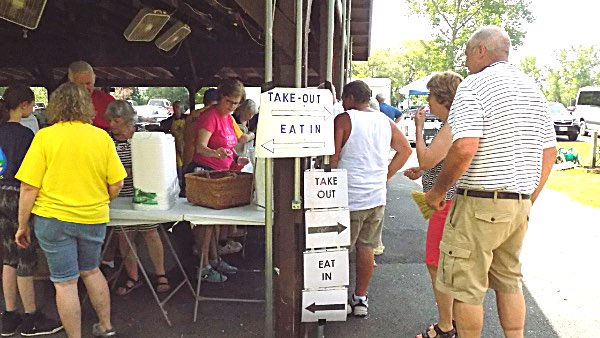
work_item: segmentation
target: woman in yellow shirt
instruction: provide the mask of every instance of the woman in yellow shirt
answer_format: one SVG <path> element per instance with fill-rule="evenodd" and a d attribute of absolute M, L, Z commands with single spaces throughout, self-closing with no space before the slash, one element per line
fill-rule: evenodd
<path fill-rule="evenodd" d="M 81 313 L 77 285 L 80 275 L 83 281 L 100 321 L 92 327 L 93 336 L 106 337 L 115 335 L 110 318 L 110 297 L 107 282 L 99 269 L 101 248 L 106 232 L 106 225 L 109 219 L 109 201 L 117 196 L 122 187 L 126 172 L 118 157 L 112 140 L 107 133 L 91 124 L 95 113 L 90 97 L 83 86 L 69 82 L 61 85 L 52 93 L 47 110 L 49 120 L 52 125 L 39 131 L 34 138 L 16 177 L 21 183 L 18 220 L 19 226 L 15 239 L 19 246 L 26 247 L 30 244 L 30 217 L 32 217 L 35 234 L 47 258 L 52 281 L 55 287 L 57 308 L 68 337 L 81 337 Z"/>

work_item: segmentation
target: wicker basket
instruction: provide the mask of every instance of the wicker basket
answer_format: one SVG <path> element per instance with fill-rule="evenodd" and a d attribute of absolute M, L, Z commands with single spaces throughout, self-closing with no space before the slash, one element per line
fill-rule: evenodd
<path fill-rule="evenodd" d="M 186 184 L 186 195 L 189 202 L 196 205 L 217 209 L 222 209 L 250 204 L 251 200 L 252 190 L 253 175 L 249 173 L 234 171 L 207 171 L 203 172 L 185 174 Z"/>

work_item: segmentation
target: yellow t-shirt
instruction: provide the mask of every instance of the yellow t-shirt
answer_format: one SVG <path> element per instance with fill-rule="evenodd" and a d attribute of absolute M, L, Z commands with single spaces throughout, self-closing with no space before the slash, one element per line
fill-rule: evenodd
<path fill-rule="evenodd" d="M 235 133 L 236 139 L 240 139 L 238 138 L 244 134 L 244 133 L 240 128 L 235 120 L 232 115 L 232 120 L 233 128 Z"/>
<path fill-rule="evenodd" d="M 109 202 L 108 185 L 117 183 L 127 176 L 126 172 L 118 157 L 113 141 L 105 131 L 86 123 L 78 122 L 61 122 L 40 130 L 36 135 L 15 178 L 20 181 L 40 189 L 33 207 L 32 213 L 42 217 L 55 218 L 61 221 L 83 224 L 100 224 L 109 222 Z"/>

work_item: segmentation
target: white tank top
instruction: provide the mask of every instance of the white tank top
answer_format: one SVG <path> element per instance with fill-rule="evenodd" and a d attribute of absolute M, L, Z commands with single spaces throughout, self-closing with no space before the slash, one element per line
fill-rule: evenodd
<path fill-rule="evenodd" d="M 391 130 L 389 118 L 380 112 L 376 111 L 367 111 L 349 110 L 347 112 L 350 118 L 352 127 L 349 138 L 341 150 L 338 168 L 347 170 L 348 178 L 348 193 L 349 207 L 350 211 L 365 210 L 386 204 L 386 186 L 388 167 L 388 155 L 391 143 Z"/>

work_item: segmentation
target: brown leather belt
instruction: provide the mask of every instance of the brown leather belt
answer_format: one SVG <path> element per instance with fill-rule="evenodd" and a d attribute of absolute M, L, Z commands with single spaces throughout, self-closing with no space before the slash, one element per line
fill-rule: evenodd
<path fill-rule="evenodd" d="M 527 194 L 522 194 L 511 192 L 499 192 L 489 191 L 467 190 L 460 188 L 456 188 L 456 194 L 461 195 L 465 195 L 465 190 L 466 192 L 466 196 L 474 197 L 479 198 L 490 198 L 505 199 L 509 199 L 520 200 L 518 199 L 526 200 L 530 199 L 531 196 Z"/>

